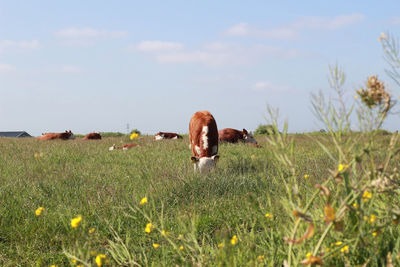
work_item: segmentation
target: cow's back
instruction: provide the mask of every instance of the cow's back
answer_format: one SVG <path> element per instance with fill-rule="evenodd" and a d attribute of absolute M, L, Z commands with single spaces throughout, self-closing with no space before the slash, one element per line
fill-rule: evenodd
<path fill-rule="evenodd" d="M 199 158 L 206 157 L 210 157 L 217 154 L 218 150 L 218 131 L 215 119 L 210 112 L 206 111 L 199 111 L 194 114 L 191 119 L 189 125 L 189 138 L 191 146 L 192 155 Z"/>
<path fill-rule="evenodd" d="M 235 129 L 230 128 L 226 128 L 224 129 L 223 129 L 218 132 L 219 140 L 219 141 L 224 142 L 236 143 L 240 140 L 243 140 L 243 132 L 240 131 Z"/>
<path fill-rule="evenodd" d="M 55 133 L 47 133 L 45 134 L 44 134 L 41 136 L 36 139 L 38 140 L 50 140 L 57 139 L 57 134 Z"/>
<path fill-rule="evenodd" d="M 100 140 L 102 138 L 100 134 L 99 133 L 93 132 L 94 133 L 90 133 L 86 135 L 83 139 L 86 140 Z"/>

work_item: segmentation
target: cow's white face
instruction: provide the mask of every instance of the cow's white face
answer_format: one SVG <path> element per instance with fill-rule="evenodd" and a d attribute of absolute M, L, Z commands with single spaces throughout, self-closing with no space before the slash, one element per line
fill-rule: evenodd
<path fill-rule="evenodd" d="M 164 138 L 164 136 L 162 135 L 157 135 L 153 138 L 155 138 L 155 140 L 163 140 Z"/>
<path fill-rule="evenodd" d="M 113 146 L 109 147 L 109 151 L 111 151 L 115 149 L 116 149 L 116 147 L 114 143 Z"/>
<path fill-rule="evenodd" d="M 249 134 L 245 134 L 244 137 L 244 142 L 247 143 L 252 143 L 257 144 L 257 142 L 251 133 L 247 133 Z"/>
<path fill-rule="evenodd" d="M 207 173 L 214 168 L 215 168 L 217 160 L 219 159 L 219 155 L 215 155 L 211 157 L 203 157 L 199 159 L 195 157 L 193 157 L 191 158 L 194 165 L 194 169 L 195 171 L 199 171 L 201 173 Z"/>

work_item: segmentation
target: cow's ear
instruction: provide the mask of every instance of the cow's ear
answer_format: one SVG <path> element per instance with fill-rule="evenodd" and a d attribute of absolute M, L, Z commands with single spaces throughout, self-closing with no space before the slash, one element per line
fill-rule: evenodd
<path fill-rule="evenodd" d="M 220 156 L 219 155 L 215 155 L 211 157 L 213 158 L 212 159 L 216 162 L 218 161 Z"/>
<path fill-rule="evenodd" d="M 196 157 L 192 156 L 191 158 L 191 162 L 194 164 L 195 164 L 200 160 Z"/>
<path fill-rule="evenodd" d="M 248 133 L 246 129 L 243 129 L 243 133 L 247 135 Z"/>

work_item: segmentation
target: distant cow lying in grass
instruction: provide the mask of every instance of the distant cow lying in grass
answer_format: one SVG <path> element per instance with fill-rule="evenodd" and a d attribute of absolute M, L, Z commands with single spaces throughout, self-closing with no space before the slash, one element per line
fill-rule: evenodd
<path fill-rule="evenodd" d="M 219 137 L 219 141 L 222 142 L 237 143 L 240 141 L 247 143 L 257 144 L 257 142 L 251 134 L 245 129 L 242 131 L 230 128 L 226 128 L 221 130 L 218 132 Z"/>
<path fill-rule="evenodd" d="M 154 139 L 156 140 L 171 139 L 180 139 L 184 138 L 180 135 L 176 133 L 164 132 L 158 132 L 158 133 L 154 135 Z"/>
<path fill-rule="evenodd" d="M 141 145 L 137 144 L 128 144 L 121 146 L 117 147 L 114 143 L 113 146 L 110 147 L 109 150 L 110 151 L 118 149 L 121 149 L 125 151 L 131 148 L 135 147 L 139 147 Z"/>
<path fill-rule="evenodd" d="M 93 132 L 94 133 L 90 133 L 86 135 L 83 139 L 84 140 L 98 140 L 102 139 L 101 135 L 99 133 Z"/>
<path fill-rule="evenodd" d="M 71 130 L 67 131 L 63 132 L 65 133 L 43 133 L 42 136 L 38 137 L 37 136 L 37 140 L 51 140 L 60 139 L 62 140 L 75 139 L 75 137 L 71 131 Z"/>

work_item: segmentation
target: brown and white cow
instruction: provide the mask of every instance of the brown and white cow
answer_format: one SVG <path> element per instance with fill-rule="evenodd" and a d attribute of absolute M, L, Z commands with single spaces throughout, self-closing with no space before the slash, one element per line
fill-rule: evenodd
<path fill-rule="evenodd" d="M 94 133 L 90 133 L 86 135 L 83 139 L 84 140 L 98 140 L 102 139 L 101 135 L 99 133 L 93 132 Z"/>
<path fill-rule="evenodd" d="M 154 139 L 156 140 L 171 139 L 180 139 L 184 138 L 180 135 L 176 133 L 164 132 L 158 132 L 158 133 L 154 135 Z"/>
<path fill-rule="evenodd" d="M 191 119 L 189 125 L 189 138 L 192 155 L 191 159 L 194 164 L 194 171 L 199 170 L 201 174 L 209 171 L 216 166 L 216 162 L 219 158 L 219 155 L 217 155 L 218 149 L 218 131 L 215 119 L 210 112 L 206 111 L 199 111 L 194 114 Z"/>
<path fill-rule="evenodd" d="M 114 145 L 110 147 L 109 150 L 110 151 L 118 149 L 123 149 L 121 150 L 125 151 L 129 149 L 134 147 L 138 147 L 140 146 L 139 144 L 135 144 L 131 143 L 132 144 L 128 144 L 118 147 L 114 144 L 112 144 Z"/>
<path fill-rule="evenodd" d="M 218 132 L 219 136 L 219 141 L 224 142 L 234 143 L 238 143 L 239 140 L 245 143 L 250 143 L 257 144 L 257 142 L 254 138 L 251 133 L 250 133 L 245 129 L 242 131 L 230 128 L 226 128 L 224 129 L 223 129 Z"/>
<path fill-rule="evenodd" d="M 63 132 L 65 133 L 43 133 L 42 136 L 38 137 L 37 136 L 37 140 L 51 140 L 60 139 L 62 140 L 75 139 L 75 137 L 71 131 L 71 130 L 67 131 Z"/>

